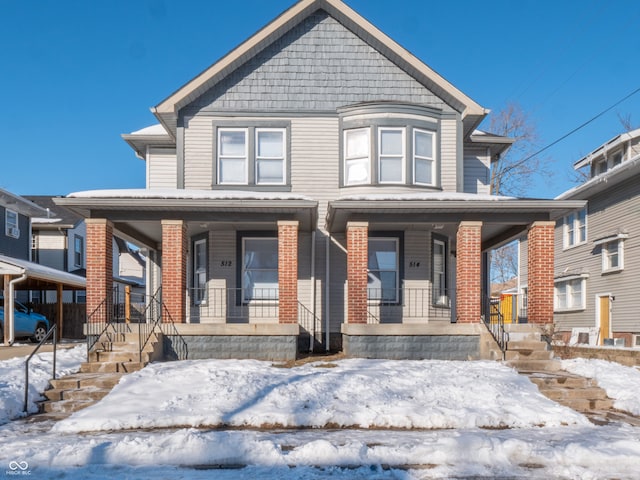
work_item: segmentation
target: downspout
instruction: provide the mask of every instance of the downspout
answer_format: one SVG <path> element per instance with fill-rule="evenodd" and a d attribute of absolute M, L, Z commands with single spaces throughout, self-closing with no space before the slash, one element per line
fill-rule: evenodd
<path fill-rule="evenodd" d="M 325 319 L 325 349 L 328 353 L 330 349 L 330 254 L 331 234 L 327 233 L 325 246 L 326 250 L 325 255 L 325 303 L 324 307 Z"/>
<path fill-rule="evenodd" d="M 8 340 L 8 344 L 12 345 L 15 339 L 15 330 L 14 319 L 15 315 L 14 304 L 14 294 L 15 290 L 14 285 L 25 280 L 28 274 L 24 273 L 21 276 L 14 279 L 9 282 L 9 297 L 5 303 L 5 317 L 9 320 L 4 324 L 8 323 L 9 327 L 8 331 L 9 335 Z"/>
<path fill-rule="evenodd" d="M 316 327 L 316 291 L 315 270 L 316 230 L 313 230 L 311 237 L 311 296 L 311 310 L 313 314 L 313 319 L 312 317 L 313 325 L 312 332 L 310 332 L 310 340 L 309 349 L 312 354 L 315 341 Z"/>

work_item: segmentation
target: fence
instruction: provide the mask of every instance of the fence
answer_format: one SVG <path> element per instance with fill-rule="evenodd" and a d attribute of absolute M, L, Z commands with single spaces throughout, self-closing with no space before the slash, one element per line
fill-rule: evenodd
<path fill-rule="evenodd" d="M 451 320 L 451 312 L 450 297 L 448 291 L 428 287 L 423 288 L 375 289 L 368 289 L 368 323 L 400 323 L 407 319 L 418 319 L 426 322 L 435 319 Z"/>
<path fill-rule="evenodd" d="M 208 288 L 203 293 L 202 289 L 189 289 L 189 295 L 190 299 L 202 299 L 198 304 L 190 306 L 190 317 L 192 322 L 197 322 L 201 319 L 216 320 L 228 323 L 236 323 L 247 322 L 253 319 L 266 319 L 277 320 L 279 315 L 278 288 L 254 288 L 250 290 L 239 288 Z"/>

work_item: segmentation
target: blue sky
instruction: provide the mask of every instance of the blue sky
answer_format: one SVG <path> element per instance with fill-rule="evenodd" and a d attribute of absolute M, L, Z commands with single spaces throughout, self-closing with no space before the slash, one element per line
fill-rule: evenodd
<path fill-rule="evenodd" d="M 15 193 L 63 195 L 76 191 L 107 188 L 144 188 L 144 164 L 119 136 L 155 123 L 150 109 L 293 4 L 293 0 L 245 0 L 238 2 L 179 0 L 112 0 L 104 2 L 77 0 L 0 0 L 0 81 L 3 109 L 0 119 L 0 186 Z M 633 0 L 551 0 L 429 2 L 421 0 L 346 0 L 347 4 L 483 106 L 497 112 L 509 101 L 519 102 L 538 128 L 540 148 L 546 146 L 640 87 L 640 35 L 636 34 L 640 18 L 640 2 Z M 527 197 L 552 197 L 570 187 L 571 164 L 583 155 L 624 130 L 617 115 L 630 116 L 635 127 L 640 126 L 640 92 L 605 115 L 544 153 L 552 162 L 553 175 L 536 179 Z"/>

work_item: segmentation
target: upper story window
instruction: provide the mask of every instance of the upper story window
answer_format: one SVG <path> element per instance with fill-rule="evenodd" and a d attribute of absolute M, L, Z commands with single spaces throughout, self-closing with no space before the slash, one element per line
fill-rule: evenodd
<path fill-rule="evenodd" d="M 564 219 L 564 240 L 563 242 L 564 248 L 568 248 L 585 243 L 586 241 L 586 208 L 566 216 Z"/>
<path fill-rule="evenodd" d="M 83 237 L 78 235 L 74 235 L 74 266 L 78 268 L 82 268 L 84 264 L 84 241 Z"/>
<path fill-rule="evenodd" d="M 287 185 L 289 164 L 288 147 L 289 127 L 281 127 L 282 123 L 277 121 L 277 125 L 271 126 L 267 122 L 264 126 L 260 125 L 242 126 L 222 126 L 217 128 L 216 153 L 216 185 L 281 187 Z"/>
<path fill-rule="evenodd" d="M 622 151 L 617 151 L 619 152 L 614 153 L 612 157 L 612 168 L 617 166 L 621 164 L 623 159 L 623 155 Z"/>
<path fill-rule="evenodd" d="M 20 233 L 18 220 L 18 216 L 17 212 L 7 209 L 5 215 L 5 235 L 14 238 L 20 238 Z"/>
<path fill-rule="evenodd" d="M 374 128 L 364 128 L 348 129 L 344 131 L 344 146 L 343 150 L 344 168 L 344 179 L 343 184 L 347 186 L 369 184 L 409 184 L 425 186 L 437 186 L 436 177 L 435 132 L 411 127 L 383 127 Z M 373 134 L 375 137 L 373 143 L 371 138 Z"/>
<path fill-rule="evenodd" d="M 619 239 L 602 244 L 602 273 L 623 270 L 623 241 Z"/>

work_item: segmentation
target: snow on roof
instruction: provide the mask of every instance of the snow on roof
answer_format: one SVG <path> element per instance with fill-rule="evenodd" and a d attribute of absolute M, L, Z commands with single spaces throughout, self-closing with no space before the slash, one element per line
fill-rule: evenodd
<path fill-rule="evenodd" d="M 288 192 L 257 192 L 253 191 L 221 190 L 173 189 L 109 189 L 105 190 L 95 190 L 76 192 L 69 194 L 66 198 L 127 198 L 150 199 L 192 199 L 215 200 L 298 200 L 313 201 L 313 199 L 307 196 Z"/>
<path fill-rule="evenodd" d="M 52 224 L 59 223 L 63 220 L 60 218 L 51 218 L 39 217 L 35 217 L 31 219 L 33 225 L 34 224 Z"/>
<path fill-rule="evenodd" d="M 81 288 L 85 288 L 86 284 L 86 279 L 82 277 L 50 267 L 20 259 L 0 255 L 0 273 L 5 273 L 15 275 L 25 274 L 29 277 L 37 278 L 42 280 L 65 284 Z"/>
<path fill-rule="evenodd" d="M 419 193 L 387 194 L 385 193 L 365 194 L 342 196 L 337 200 L 360 201 L 449 201 L 453 200 L 462 201 L 498 201 L 515 200 L 517 197 L 511 197 L 483 194 L 476 194 L 456 192 L 421 192 Z"/>
<path fill-rule="evenodd" d="M 160 124 L 156 124 L 149 126 L 136 131 L 130 133 L 130 135 L 168 135 L 164 127 Z"/>

